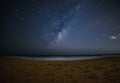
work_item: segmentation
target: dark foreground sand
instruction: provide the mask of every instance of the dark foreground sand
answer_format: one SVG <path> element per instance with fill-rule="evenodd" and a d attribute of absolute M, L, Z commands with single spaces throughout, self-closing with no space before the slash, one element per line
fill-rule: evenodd
<path fill-rule="evenodd" d="M 5 58 L 0 58 L 0 83 L 120 83 L 120 58 L 109 58 L 93 60 L 77 61 L 34 61 L 30 60 Z"/>

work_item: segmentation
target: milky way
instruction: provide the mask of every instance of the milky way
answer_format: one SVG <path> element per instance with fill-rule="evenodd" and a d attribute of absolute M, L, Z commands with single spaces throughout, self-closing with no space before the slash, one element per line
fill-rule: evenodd
<path fill-rule="evenodd" d="M 61 40 L 68 27 L 68 24 L 69 26 L 71 22 L 74 17 L 79 10 L 80 6 L 80 4 L 78 4 L 72 8 L 68 11 L 67 10 L 67 14 L 61 16 L 61 18 L 56 21 L 55 22 L 51 30 L 50 34 L 51 38 L 49 46 L 51 47 L 49 48 L 54 47 L 61 41 Z"/>

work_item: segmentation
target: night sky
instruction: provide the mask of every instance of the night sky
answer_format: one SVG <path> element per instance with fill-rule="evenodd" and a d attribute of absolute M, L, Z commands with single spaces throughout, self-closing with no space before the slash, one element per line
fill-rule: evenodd
<path fill-rule="evenodd" d="M 120 53 L 120 1 L 118 0 L 2 0 L 4 1 L 0 1 L 1 10 L 0 11 L 0 18 L 1 22 L 0 29 L 0 53 L 3 54 L 55 54 L 68 55 L 72 54 L 76 55 L 83 54 L 94 54 L 115 53 Z"/>

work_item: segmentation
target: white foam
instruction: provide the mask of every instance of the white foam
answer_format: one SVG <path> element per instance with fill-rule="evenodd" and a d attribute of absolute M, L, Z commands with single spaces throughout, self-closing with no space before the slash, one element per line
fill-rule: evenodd
<path fill-rule="evenodd" d="M 78 56 L 78 57 L 16 57 L 16 58 L 23 58 L 23 59 L 28 59 L 28 60 L 71 61 L 71 60 L 91 60 L 91 59 L 105 58 L 101 56 L 93 56 L 92 58 L 91 56 L 86 56 L 84 57 L 84 56 L 80 56 L 80 57 Z M 15 58 L 15 57 L 14 58 Z"/>

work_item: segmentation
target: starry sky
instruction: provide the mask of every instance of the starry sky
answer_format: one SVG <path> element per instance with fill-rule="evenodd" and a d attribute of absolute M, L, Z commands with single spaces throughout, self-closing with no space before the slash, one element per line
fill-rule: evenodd
<path fill-rule="evenodd" d="M 72 55 L 89 54 L 94 54 L 115 53 L 120 53 L 120 1 L 118 0 L 4 0 L 0 2 L 1 9 L 0 12 L 1 23 L 0 28 L 0 53 L 3 54 L 40 54 L 38 55 L 45 54 L 49 55 L 54 54 L 67 55 L 74 54 Z"/>

